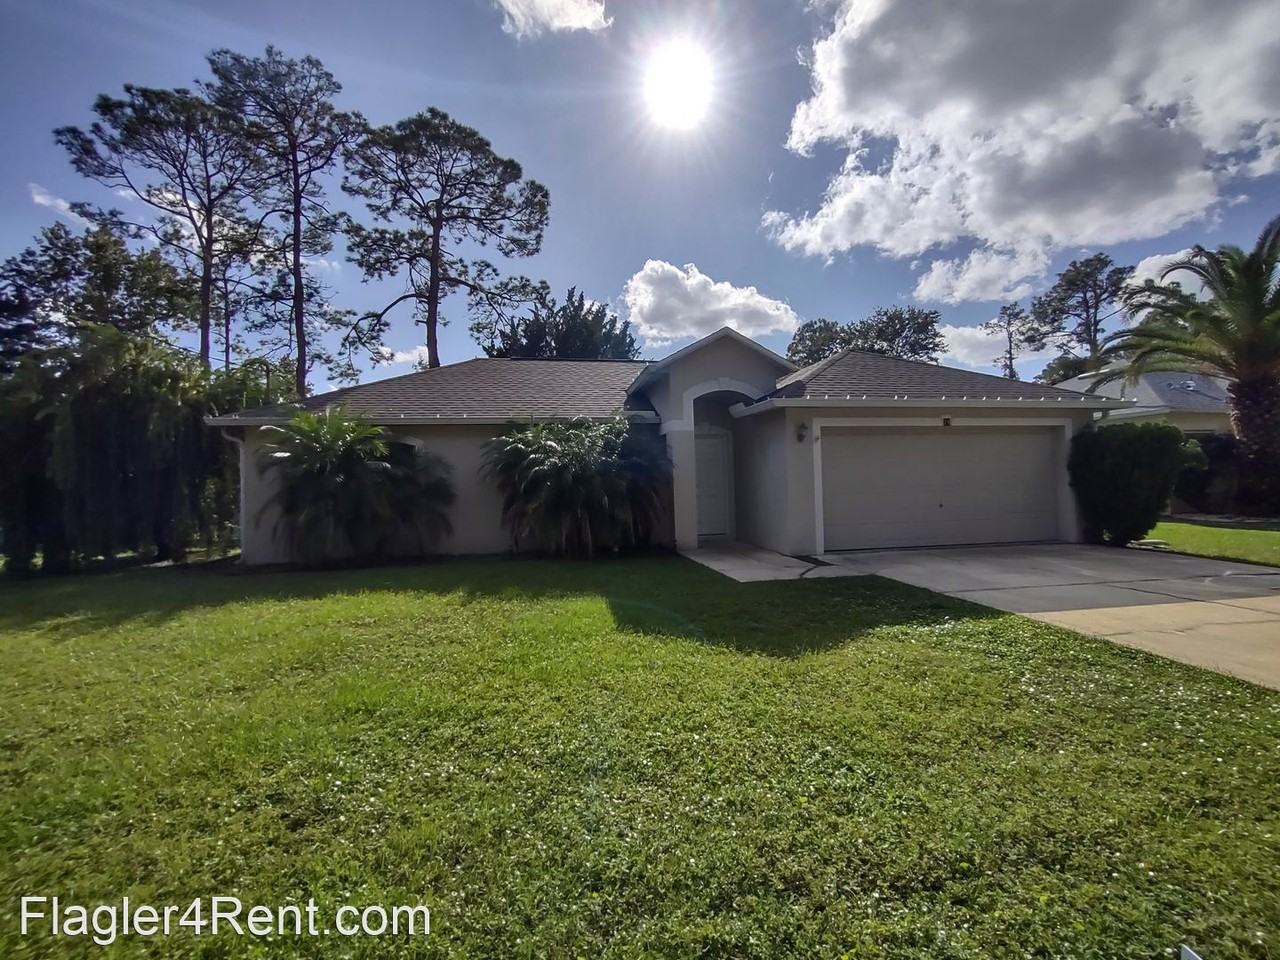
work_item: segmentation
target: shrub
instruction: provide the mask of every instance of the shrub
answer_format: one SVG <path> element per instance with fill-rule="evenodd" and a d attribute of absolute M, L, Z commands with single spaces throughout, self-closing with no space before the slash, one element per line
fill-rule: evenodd
<path fill-rule="evenodd" d="M 1068 468 L 1083 518 L 1084 536 L 1087 542 L 1120 546 L 1143 537 L 1154 527 L 1170 499 L 1175 482 L 1186 461 L 1182 431 L 1168 424 L 1146 423 L 1142 424 L 1120 424 L 1084 431 L 1073 439 Z"/>
<path fill-rule="evenodd" d="M 1230 433 L 1215 433 L 1201 436 L 1196 440 L 1203 454 L 1203 461 L 1189 464 L 1179 475 L 1175 489 L 1175 497 L 1195 511 L 1207 513 L 1232 513 L 1237 511 L 1238 465 L 1238 440 Z"/>
<path fill-rule="evenodd" d="M 205 426 L 204 417 L 279 399 L 261 390 L 250 373 L 208 373 L 187 355 L 149 337 L 131 336 L 115 327 L 80 322 L 69 337 L 50 347 L 25 353 L 0 383 L 0 552 L 5 553 L 7 574 L 74 572 L 101 559 L 109 567 L 122 555 L 178 561 L 194 542 L 210 545 L 226 532 L 235 515 L 238 485 L 235 447 L 218 432 Z"/>
<path fill-rule="evenodd" d="M 266 505 L 280 508 L 279 525 L 285 526 L 294 558 L 312 564 L 350 556 L 365 558 L 386 555 L 406 532 L 415 536 L 418 552 L 424 552 L 436 541 L 452 532 L 447 510 L 456 497 L 445 462 L 436 456 L 398 444 L 383 428 L 334 406 L 320 413 L 300 412 L 285 427 L 263 427 L 273 438 L 262 449 L 263 470 L 278 474 L 281 487 Z"/>
<path fill-rule="evenodd" d="M 503 518 L 517 547 L 528 541 L 554 556 L 589 557 L 599 551 L 646 544 L 664 515 L 671 468 L 662 440 L 654 434 L 630 428 L 625 418 L 619 416 L 607 421 L 580 420 L 514 426 L 487 446 L 485 474 L 496 483 L 504 497 Z"/>

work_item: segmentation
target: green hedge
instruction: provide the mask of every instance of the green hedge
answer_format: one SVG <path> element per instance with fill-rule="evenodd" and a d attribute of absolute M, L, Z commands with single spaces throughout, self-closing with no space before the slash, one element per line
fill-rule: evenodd
<path fill-rule="evenodd" d="M 1118 424 L 1084 431 L 1073 438 L 1068 468 L 1081 511 L 1086 542 L 1120 546 L 1144 537 L 1155 525 L 1168 503 L 1178 476 L 1186 461 L 1183 433 L 1177 427 L 1158 423 Z"/>
<path fill-rule="evenodd" d="M 1239 442 L 1234 435 L 1227 433 L 1215 433 L 1199 436 L 1196 441 L 1202 453 L 1201 458 L 1188 463 L 1179 476 L 1174 490 L 1175 498 L 1197 512 L 1225 514 L 1243 512 L 1238 502 L 1239 468 Z"/>

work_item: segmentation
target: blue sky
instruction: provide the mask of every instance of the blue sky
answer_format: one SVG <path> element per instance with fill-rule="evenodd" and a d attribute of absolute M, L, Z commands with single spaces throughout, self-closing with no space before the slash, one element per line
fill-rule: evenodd
<path fill-rule="evenodd" d="M 1196 243 L 1249 242 L 1280 206 L 1280 52 L 1266 0 L 1108 2 L 1085 0 L 1069 5 L 959 0 L 942 8 L 922 0 L 761 0 L 661 2 L 602 0 L 397 0 L 378 4 L 66 0 L 41 4 L 3 0 L 0 63 L 6 148 L 0 155 L 0 254 L 15 253 L 57 215 L 59 200 L 103 200 L 100 190 L 74 173 L 50 134 L 56 125 L 89 123 L 93 97 L 126 83 L 176 87 L 205 75 L 203 56 L 218 46 L 253 54 L 271 42 L 289 54 L 318 56 L 345 86 L 339 104 L 386 123 L 434 105 L 477 128 L 551 190 L 551 221 L 541 255 L 508 268 L 612 303 L 645 332 L 645 355 L 660 356 L 725 320 L 781 351 L 795 322 L 821 316 L 848 321 L 890 303 L 922 303 L 941 310 L 953 345 L 946 362 L 982 366 L 991 349 L 967 329 L 993 315 L 1001 299 L 1039 291 L 1070 258 L 1102 248 L 1124 264 L 1174 252 Z M 655 49 L 676 36 L 706 49 L 715 83 L 706 121 L 689 131 L 655 125 L 641 96 L 645 64 Z M 364 284 L 339 247 L 326 274 L 338 305 L 360 310 L 382 306 L 399 287 Z M 440 349 L 445 363 L 475 356 L 462 300 L 447 302 Z M 397 318 L 389 345 L 406 355 L 423 339 L 407 308 Z M 407 371 L 405 361 L 368 372 L 367 379 Z M 335 205 L 359 214 L 358 202 L 339 194 Z"/>

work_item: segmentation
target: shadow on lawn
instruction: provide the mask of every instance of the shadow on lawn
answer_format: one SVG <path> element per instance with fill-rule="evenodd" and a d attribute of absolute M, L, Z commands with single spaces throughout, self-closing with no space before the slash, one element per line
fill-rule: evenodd
<path fill-rule="evenodd" d="M 345 594 L 377 592 L 452 595 L 465 604 L 510 601 L 541 603 L 594 597 L 605 601 L 619 630 L 636 634 L 684 638 L 741 651 L 788 657 L 837 647 L 874 628 L 890 625 L 929 625 L 949 618 L 998 616 L 996 612 L 881 578 L 865 577 L 740 584 L 677 556 L 648 556 L 571 563 L 524 558 L 453 559 L 410 565 L 341 570 L 228 573 L 216 564 L 136 570 L 100 576 L 11 583 L 0 587 L 0 630 L 36 630 L 56 642 L 104 628 L 147 629 L 186 612 L 249 601 L 322 600 Z"/>

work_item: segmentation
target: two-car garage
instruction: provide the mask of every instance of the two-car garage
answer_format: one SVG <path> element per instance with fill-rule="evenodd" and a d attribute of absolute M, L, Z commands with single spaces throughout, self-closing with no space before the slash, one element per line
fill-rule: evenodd
<path fill-rule="evenodd" d="M 942 545 L 1045 541 L 1064 537 L 1061 509 L 1065 433 L 1060 425 L 943 425 L 939 419 L 931 425 L 893 426 L 827 425 L 815 439 L 818 447 L 818 520 L 823 551 Z"/>

